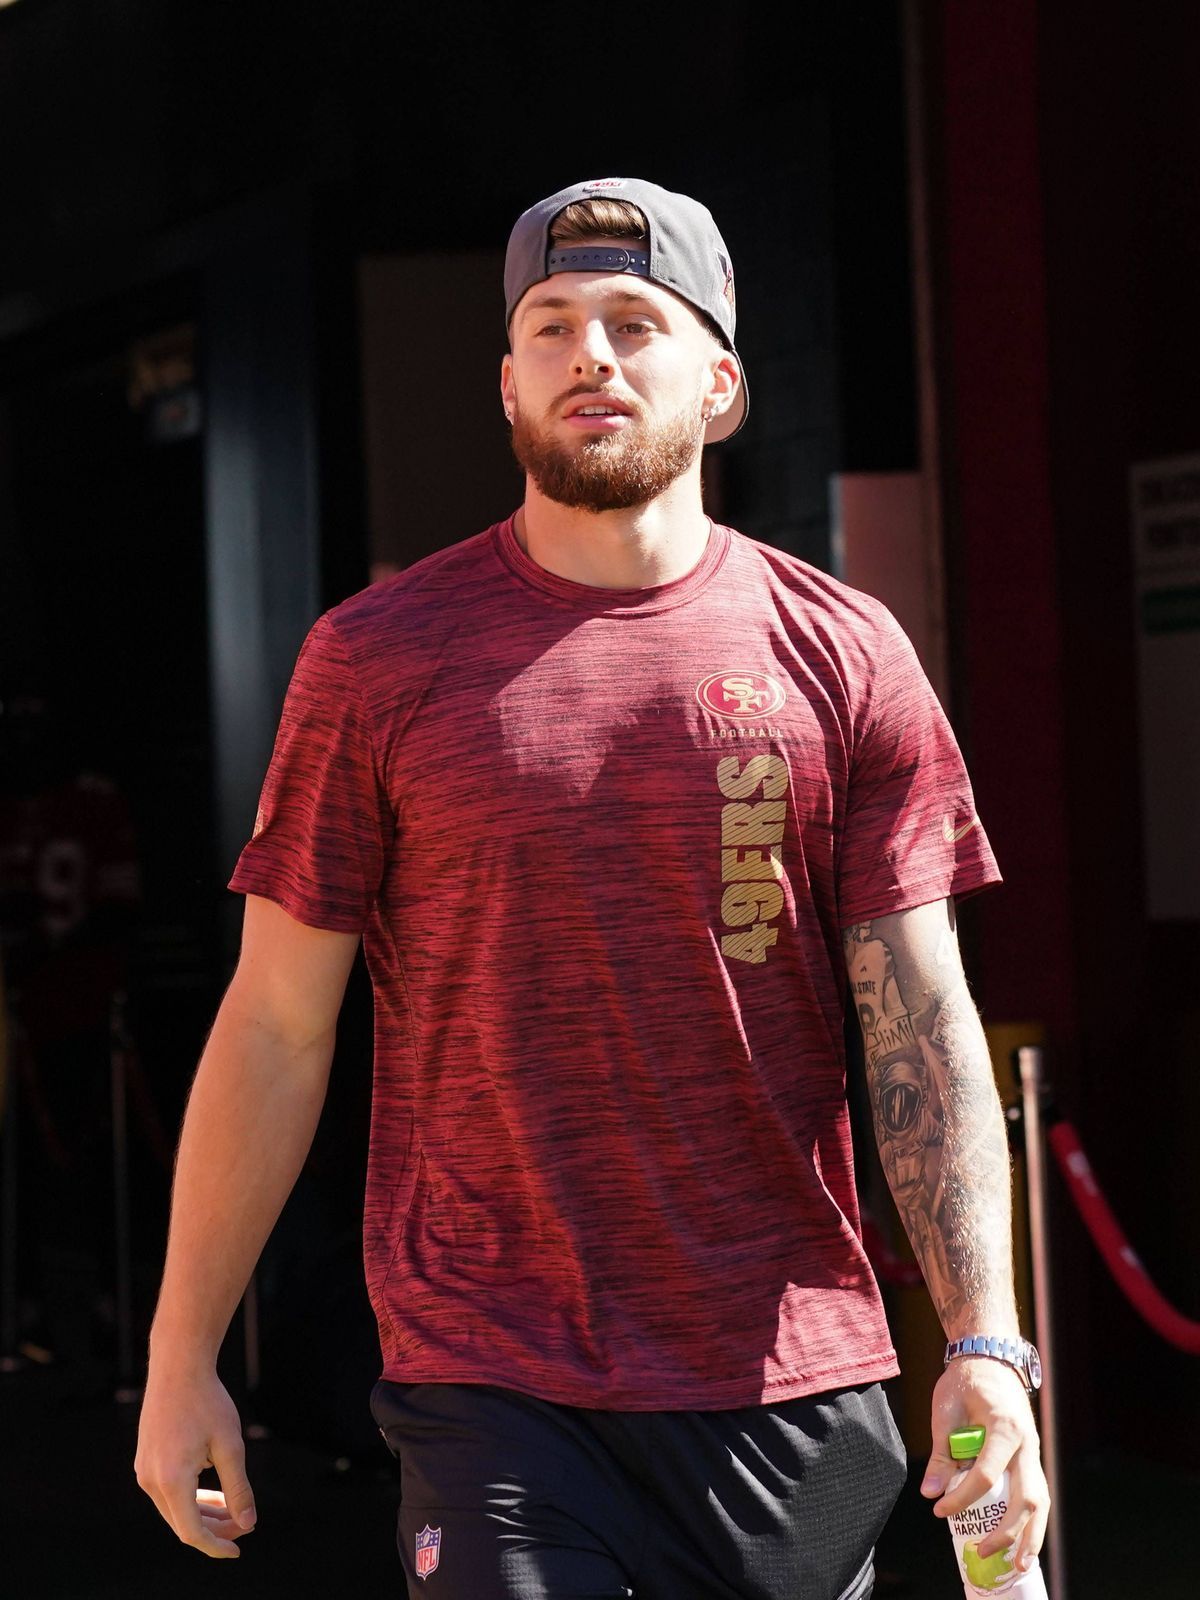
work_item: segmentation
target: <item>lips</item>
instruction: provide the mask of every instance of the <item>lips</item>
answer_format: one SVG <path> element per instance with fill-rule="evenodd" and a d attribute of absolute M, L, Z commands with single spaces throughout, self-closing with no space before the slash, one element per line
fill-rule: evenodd
<path fill-rule="evenodd" d="M 592 396 L 582 396 L 572 401 L 563 414 L 566 418 L 581 417 L 628 416 L 632 414 L 630 408 L 619 401 Z"/>

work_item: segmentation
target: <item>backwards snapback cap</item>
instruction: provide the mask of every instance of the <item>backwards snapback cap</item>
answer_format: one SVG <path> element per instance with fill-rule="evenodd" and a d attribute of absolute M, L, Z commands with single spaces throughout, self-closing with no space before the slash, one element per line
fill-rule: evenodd
<path fill-rule="evenodd" d="M 735 303 L 733 272 L 728 250 L 709 211 L 700 202 L 641 179 L 608 178 L 579 182 L 537 203 L 518 218 L 509 239 L 505 267 L 506 326 L 510 326 L 517 305 L 529 288 L 560 271 L 614 271 L 647 278 L 674 292 L 705 316 L 724 345 L 742 364 L 734 343 Z M 601 197 L 632 203 L 645 217 L 648 236 L 644 248 L 629 249 L 587 245 L 555 246 L 550 229 L 555 218 L 571 204 Z M 705 443 L 714 443 L 736 434 L 749 411 L 744 369 L 734 403 L 707 425 Z"/>

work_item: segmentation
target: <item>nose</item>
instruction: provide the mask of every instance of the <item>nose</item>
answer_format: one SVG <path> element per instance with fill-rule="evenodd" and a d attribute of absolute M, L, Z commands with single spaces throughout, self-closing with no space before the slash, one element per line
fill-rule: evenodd
<path fill-rule="evenodd" d="M 599 319 L 592 319 L 584 324 L 575 353 L 574 370 L 582 379 L 594 375 L 612 376 L 616 367 L 616 361 L 603 322 Z"/>

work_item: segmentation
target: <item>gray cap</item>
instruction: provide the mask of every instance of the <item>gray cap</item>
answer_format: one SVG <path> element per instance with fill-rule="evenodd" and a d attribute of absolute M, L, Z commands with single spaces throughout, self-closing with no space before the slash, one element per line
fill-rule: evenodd
<path fill-rule="evenodd" d="M 510 326 L 517 304 L 531 286 L 560 271 L 622 271 L 647 278 L 676 293 L 706 317 L 723 344 L 736 358 L 734 277 L 729 253 L 709 211 L 697 201 L 636 178 L 604 178 L 577 183 L 537 203 L 518 218 L 508 242 L 505 269 L 506 326 Z M 601 197 L 633 203 L 646 217 L 648 249 L 622 249 L 584 245 L 556 247 L 549 233 L 554 220 L 569 204 Z M 734 435 L 748 413 L 748 393 L 741 358 L 737 357 L 743 375 L 733 404 L 708 424 L 705 443 L 714 443 Z"/>

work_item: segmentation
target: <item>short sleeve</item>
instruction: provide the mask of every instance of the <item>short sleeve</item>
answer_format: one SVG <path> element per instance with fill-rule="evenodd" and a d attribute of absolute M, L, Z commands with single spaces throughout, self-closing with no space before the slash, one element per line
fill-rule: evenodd
<path fill-rule="evenodd" d="M 949 723 L 906 635 L 887 613 L 873 678 L 869 710 L 852 758 L 838 868 L 839 918 L 841 925 L 901 911 L 951 896 L 962 897 L 1001 879 L 996 862 L 978 816 L 965 765 Z"/>
<path fill-rule="evenodd" d="M 316 622 L 304 642 L 287 693 L 251 839 L 242 850 L 228 887 L 270 898 L 303 923 L 333 931 L 362 932 L 381 884 L 394 829 L 393 813 L 378 773 L 367 710 L 358 681 L 327 615 Z"/>

